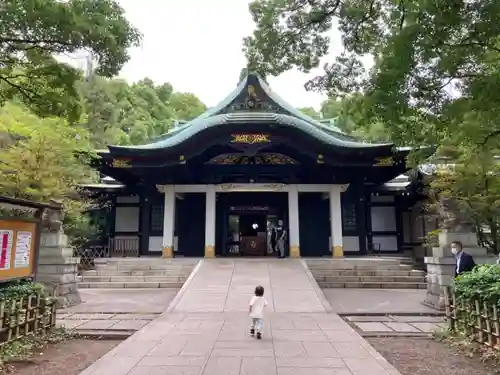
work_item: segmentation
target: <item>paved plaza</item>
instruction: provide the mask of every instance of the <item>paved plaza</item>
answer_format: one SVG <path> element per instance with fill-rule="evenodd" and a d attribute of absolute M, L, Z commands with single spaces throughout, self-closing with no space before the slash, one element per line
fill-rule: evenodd
<path fill-rule="evenodd" d="M 203 260 L 167 310 L 84 371 L 80 375 L 241 375 L 246 374 L 277 375 L 300 374 L 330 375 L 399 375 L 398 371 L 381 356 L 352 328 L 336 314 L 331 312 L 329 305 L 302 260 L 251 260 L 247 259 L 225 260 Z M 257 284 L 266 288 L 265 296 L 269 304 L 261 341 L 248 335 L 249 318 L 247 313 L 248 303 Z"/>

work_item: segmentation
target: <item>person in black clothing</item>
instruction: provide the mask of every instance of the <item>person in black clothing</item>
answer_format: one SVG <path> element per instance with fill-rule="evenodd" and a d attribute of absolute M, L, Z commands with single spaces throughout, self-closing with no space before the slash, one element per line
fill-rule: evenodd
<path fill-rule="evenodd" d="M 287 232 L 284 226 L 284 224 L 282 220 L 278 220 L 278 225 L 276 228 L 276 235 L 277 239 L 276 243 L 277 245 L 277 249 L 279 252 L 279 257 L 281 258 L 285 258 L 285 246 L 286 242 Z"/>
<path fill-rule="evenodd" d="M 463 251 L 463 244 L 459 241 L 453 241 L 451 244 L 451 250 L 456 259 L 455 277 L 463 273 L 472 271 L 476 265 L 472 256 L 469 254 Z"/>
<path fill-rule="evenodd" d="M 273 255 L 276 251 L 277 237 L 277 232 L 275 227 L 272 227 L 271 232 L 271 237 L 270 242 L 271 248 Z"/>

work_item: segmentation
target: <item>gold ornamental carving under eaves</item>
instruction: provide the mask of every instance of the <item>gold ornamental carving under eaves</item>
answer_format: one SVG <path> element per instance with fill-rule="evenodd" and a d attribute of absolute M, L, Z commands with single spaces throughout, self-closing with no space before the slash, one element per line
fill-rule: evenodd
<path fill-rule="evenodd" d="M 231 134 L 232 138 L 231 143 L 251 144 L 264 143 L 270 143 L 269 135 L 268 134 L 258 133 L 244 133 L 240 134 Z"/>

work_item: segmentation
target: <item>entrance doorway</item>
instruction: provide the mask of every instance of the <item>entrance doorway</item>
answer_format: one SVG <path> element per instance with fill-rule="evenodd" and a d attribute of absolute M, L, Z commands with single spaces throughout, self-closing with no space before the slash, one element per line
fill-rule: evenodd
<path fill-rule="evenodd" d="M 269 214 L 263 213 L 259 214 L 251 213 L 237 213 L 229 215 L 227 249 L 228 247 L 228 255 L 253 256 L 266 256 L 276 254 L 276 235 L 275 230 L 279 219 L 277 214 Z"/>
<path fill-rule="evenodd" d="M 283 220 L 286 224 L 287 205 L 287 196 L 282 193 L 229 193 L 221 195 L 218 201 L 220 212 L 224 218 L 222 225 L 222 240 L 219 249 L 221 255 L 232 256 L 267 256 L 276 254 L 275 233 L 274 229 L 278 225 L 278 220 Z"/>

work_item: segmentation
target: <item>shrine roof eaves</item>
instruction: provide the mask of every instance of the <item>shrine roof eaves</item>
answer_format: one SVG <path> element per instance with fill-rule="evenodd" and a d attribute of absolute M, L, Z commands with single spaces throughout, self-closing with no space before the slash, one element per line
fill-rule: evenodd
<path fill-rule="evenodd" d="M 392 147 L 391 143 L 381 144 L 375 144 L 363 142 L 340 131 L 337 127 L 325 124 L 308 116 L 288 103 L 275 93 L 263 79 L 253 73 L 249 74 L 241 80 L 234 91 L 218 104 L 194 119 L 186 123 L 178 123 L 176 127 L 167 133 L 153 139 L 146 144 L 130 146 L 108 146 L 111 151 L 155 150 L 168 148 L 180 144 L 192 136 L 209 128 L 245 123 L 268 123 L 294 127 L 314 137 L 323 143 L 337 147 L 357 149 L 356 150 Z"/>

